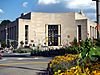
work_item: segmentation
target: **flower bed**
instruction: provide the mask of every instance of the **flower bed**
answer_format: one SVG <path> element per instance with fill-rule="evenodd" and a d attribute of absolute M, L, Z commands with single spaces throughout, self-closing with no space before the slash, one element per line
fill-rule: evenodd
<path fill-rule="evenodd" d="M 78 57 L 78 55 L 67 54 L 69 55 L 61 56 L 56 56 L 48 65 L 48 67 L 49 75 L 52 75 L 60 71 L 63 72 L 67 70 L 65 69 L 69 69 L 71 66 L 75 66 L 76 65 L 76 61 Z"/>
<path fill-rule="evenodd" d="M 83 67 L 81 65 L 77 65 L 78 57 L 78 55 L 77 55 L 67 54 L 69 55 L 61 56 L 57 56 L 49 63 L 48 67 L 49 75 L 100 75 L 100 62 L 94 63 L 90 63 L 92 64 L 88 63 L 87 64 L 84 68 L 83 70 Z"/>

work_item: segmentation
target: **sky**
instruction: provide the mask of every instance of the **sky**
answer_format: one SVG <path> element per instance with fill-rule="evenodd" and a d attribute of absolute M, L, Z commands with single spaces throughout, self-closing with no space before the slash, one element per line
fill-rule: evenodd
<path fill-rule="evenodd" d="M 86 16 L 90 18 L 90 19 L 95 21 L 96 19 L 96 5 L 95 1 L 89 0 L 0 0 L 0 21 L 5 20 L 9 20 L 13 21 L 21 15 L 21 13 L 36 12 L 51 12 L 49 13 L 58 12 L 56 13 L 65 12 L 79 12 L 80 10 L 83 11 Z"/>

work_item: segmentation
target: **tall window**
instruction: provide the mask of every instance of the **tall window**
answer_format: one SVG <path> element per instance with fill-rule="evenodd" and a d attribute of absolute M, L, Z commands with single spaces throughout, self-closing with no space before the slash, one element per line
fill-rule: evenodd
<path fill-rule="evenodd" d="M 48 46 L 58 46 L 58 36 L 59 38 L 58 33 L 58 25 L 48 25 Z"/>
<path fill-rule="evenodd" d="M 28 25 L 25 25 L 25 44 L 28 44 Z"/>
<path fill-rule="evenodd" d="M 81 25 L 78 25 L 78 41 L 82 40 L 81 39 Z"/>

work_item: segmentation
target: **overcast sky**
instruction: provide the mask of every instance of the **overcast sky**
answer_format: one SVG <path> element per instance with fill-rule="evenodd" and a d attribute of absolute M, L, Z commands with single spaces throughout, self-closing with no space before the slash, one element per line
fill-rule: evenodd
<path fill-rule="evenodd" d="M 0 0 L 0 20 L 4 20 L 8 19 L 13 21 L 14 20 L 18 17 L 19 17 L 21 13 L 34 12 L 79 12 L 81 9 L 86 15 L 87 16 L 92 20 L 96 20 L 96 3 L 94 1 L 90 0 Z"/>

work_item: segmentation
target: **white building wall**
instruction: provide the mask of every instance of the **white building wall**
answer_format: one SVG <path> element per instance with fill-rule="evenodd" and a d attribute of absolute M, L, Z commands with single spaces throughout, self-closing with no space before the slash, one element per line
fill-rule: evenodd
<path fill-rule="evenodd" d="M 96 23 L 89 20 L 88 21 L 88 25 L 87 25 L 89 36 L 89 38 L 93 39 L 94 37 L 96 40 L 97 36 L 97 29 L 96 28 L 97 24 Z M 91 27 L 91 28 L 90 29 L 90 27 Z"/>
<path fill-rule="evenodd" d="M 74 13 L 30 13 L 30 15 L 27 16 L 30 16 L 31 15 L 31 18 L 29 19 L 19 19 L 19 37 L 18 42 L 20 43 L 22 40 L 25 44 L 25 25 L 29 25 L 28 41 L 28 45 L 31 44 L 35 43 L 33 44 L 37 45 L 39 44 L 44 45 L 45 42 L 48 47 L 48 25 L 61 25 L 61 45 L 64 45 L 68 43 L 73 41 L 74 37 L 77 37 L 78 33 L 77 35 L 77 25 L 81 25 L 82 29 L 82 39 L 85 40 L 87 36 L 87 33 L 90 32 L 89 29 L 86 28 L 91 26 L 87 25 L 91 23 L 87 23 L 87 20 L 85 15 L 84 14 Z M 67 38 L 68 34 L 70 37 L 71 38 Z M 33 42 L 31 41 L 32 39 L 33 41 Z M 26 15 L 25 17 L 27 17 Z M 60 46 L 60 43 L 59 44 Z"/>
<path fill-rule="evenodd" d="M 76 20 L 77 30 L 77 41 L 79 41 L 78 38 L 78 34 L 79 36 L 78 31 L 78 25 L 81 25 L 81 39 L 84 40 L 87 38 L 87 19 L 82 19 L 84 20 L 80 19 L 82 20 Z"/>
<path fill-rule="evenodd" d="M 25 25 L 28 25 L 29 29 L 28 30 L 28 35 L 32 35 L 30 33 L 30 28 L 31 30 L 30 25 L 31 25 L 30 20 L 23 19 L 19 19 L 18 27 L 19 25 L 18 31 L 19 29 L 18 34 L 19 32 L 18 37 L 19 35 L 18 42 L 20 47 L 20 42 L 23 41 L 25 46 Z M 28 36 L 28 46 L 30 42 L 30 36 Z"/>
<path fill-rule="evenodd" d="M 77 29 L 75 23 L 75 13 L 32 13 L 31 19 L 32 25 L 35 25 L 33 26 L 32 27 L 33 31 L 31 32 L 35 31 L 36 32 L 36 36 L 33 37 L 36 37 L 35 41 L 38 42 L 40 42 L 42 45 L 45 41 L 45 36 L 47 36 L 48 30 L 47 28 L 49 27 L 46 28 L 46 34 L 45 31 L 45 24 L 46 26 L 49 25 L 61 25 L 61 44 L 64 45 L 62 44 L 66 43 L 67 37 L 67 35 L 70 35 L 71 38 L 68 39 L 70 43 L 74 38 L 75 36 L 76 38 L 76 33 Z"/>
<path fill-rule="evenodd" d="M 81 25 L 82 29 L 82 38 L 83 40 L 86 39 L 87 35 L 87 33 L 89 33 L 88 37 L 90 37 L 90 26 L 94 27 L 95 29 L 96 23 L 89 21 L 86 16 L 82 13 L 38 13 L 32 12 L 34 13 L 29 13 L 25 15 L 25 18 L 23 14 L 22 17 L 18 18 L 18 23 L 16 20 L 15 26 L 16 24 L 18 29 L 17 34 L 18 42 L 18 46 L 20 46 L 20 42 L 23 41 L 25 46 L 25 25 L 28 25 L 29 28 L 28 33 L 29 37 L 28 35 L 28 45 L 31 44 L 35 43 L 33 44 L 37 45 L 39 44 L 43 45 L 45 42 L 48 47 L 48 25 L 61 25 L 61 45 L 64 45 L 68 43 L 73 41 L 74 37 L 77 37 L 78 33 L 77 35 L 77 25 Z M 93 32 L 93 36 L 97 36 L 96 35 L 95 33 L 97 33 L 93 31 L 95 31 L 94 29 L 92 30 L 94 33 Z M 12 24 L 9 26 L 13 26 L 13 22 Z M 69 34 L 70 38 L 67 37 Z M 60 34 L 60 32 L 57 33 Z M 1 27 L 0 29 L 1 31 Z M 59 44 L 60 46 L 60 43 Z"/>

